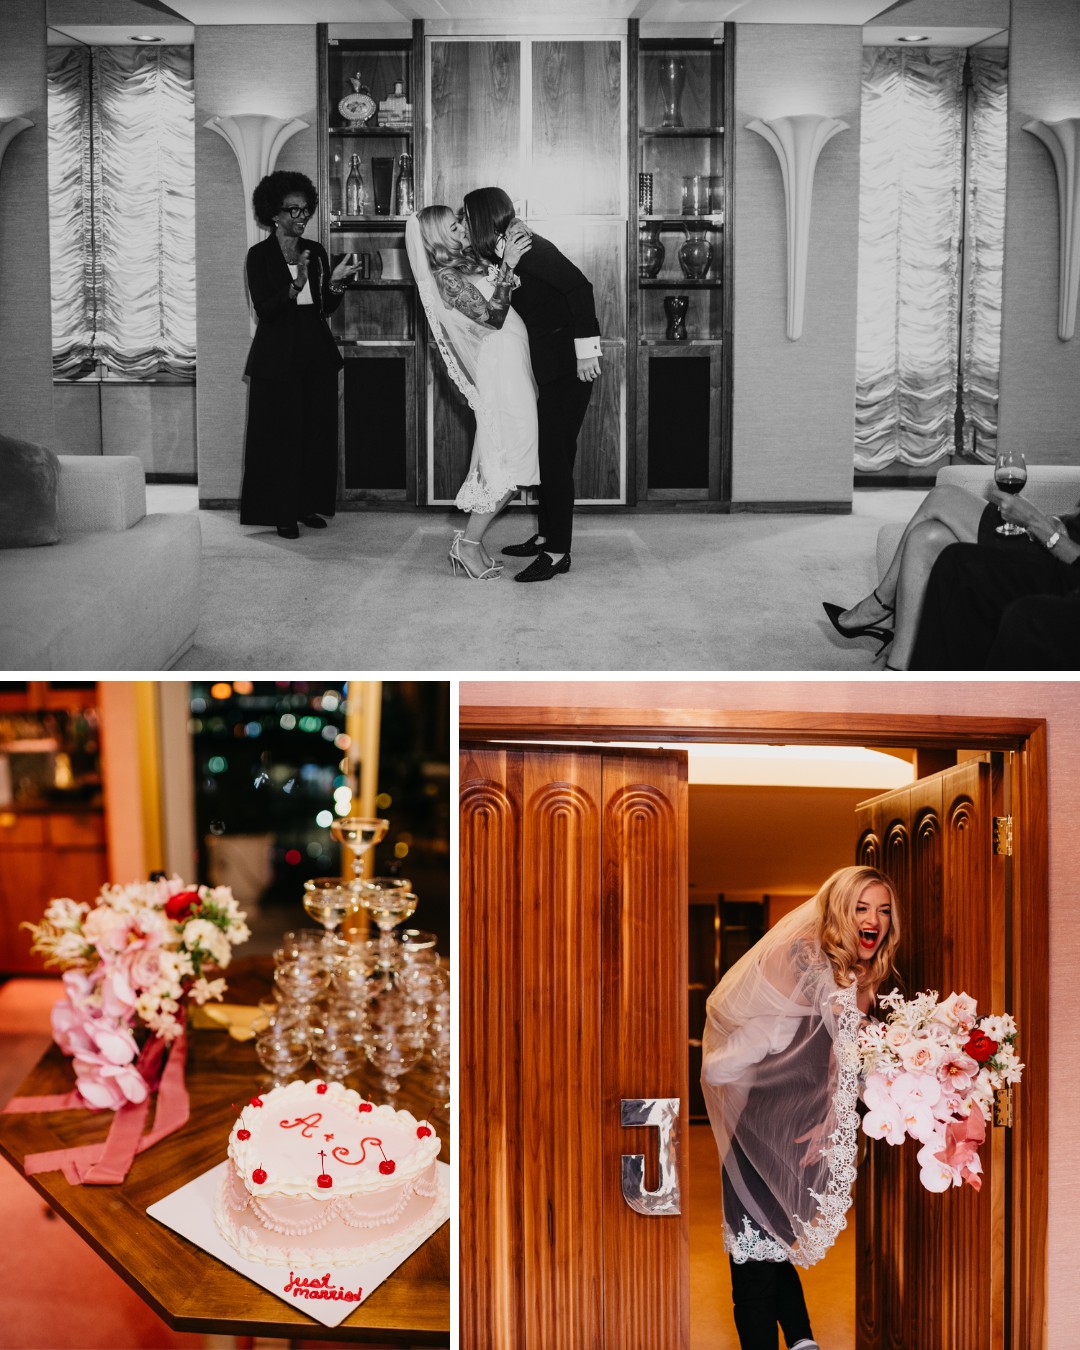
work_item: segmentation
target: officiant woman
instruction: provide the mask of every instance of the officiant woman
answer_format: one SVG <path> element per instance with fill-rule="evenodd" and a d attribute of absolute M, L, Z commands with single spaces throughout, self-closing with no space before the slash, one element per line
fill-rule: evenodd
<path fill-rule="evenodd" d="M 299 172 L 277 171 L 261 179 L 251 200 L 257 221 L 271 233 L 248 251 L 246 269 L 249 294 L 258 322 L 245 369 L 250 384 L 240 523 L 275 526 L 283 539 L 299 538 L 299 525 L 321 530 L 336 510 L 338 373 L 343 363 L 326 318 L 341 304 L 346 279 L 359 269 L 346 257 L 331 271 L 327 253 L 317 241 L 302 236 L 319 200 L 312 181 Z"/>

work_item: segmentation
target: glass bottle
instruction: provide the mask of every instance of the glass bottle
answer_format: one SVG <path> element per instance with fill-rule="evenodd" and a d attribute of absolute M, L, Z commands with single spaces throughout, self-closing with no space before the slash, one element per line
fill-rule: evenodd
<path fill-rule="evenodd" d="M 345 215 L 351 217 L 363 215 L 366 210 L 366 192 L 358 154 L 352 154 L 350 161 L 350 168 L 345 187 Z"/>
<path fill-rule="evenodd" d="M 396 214 L 400 216 L 408 216 L 414 213 L 414 186 L 413 181 L 412 158 L 408 152 L 404 152 L 399 156 L 398 165 L 398 179 L 396 199 Z"/>

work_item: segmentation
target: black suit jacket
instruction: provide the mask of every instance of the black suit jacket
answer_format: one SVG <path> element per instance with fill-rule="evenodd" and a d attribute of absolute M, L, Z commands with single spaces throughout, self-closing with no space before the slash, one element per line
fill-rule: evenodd
<path fill-rule="evenodd" d="M 522 284 L 514 290 L 511 303 L 524 322 L 528 332 L 532 364 L 537 383 L 543 385 L 563 376 L 577 374 L 575 339 L 599 336 L 600 329 L 595 310 L 592 284 L 551 242 L 533 233 L 531 249 L 522 256 L 515 270 Z"/>
<path fill-rule="evenodd" d="M 313 308 L 322 321 L 315 324 L 291 296 L 292 277 L 275 233 L 271 232 L 267 238 L 247 251 L 246 269 L 249 293 L 258 321 L 244 373 L 261 378 L 281 378 L 302 366 L 321 365 L 337 370 L 344 364 L 325 318 L 340 305 L 342 297 L 329 290 L 330 268 L 326 252 L 317 241 L 305 238 L 300 241 L 300 248 L 309 252 L 309 285 L 315 302 Z"/>

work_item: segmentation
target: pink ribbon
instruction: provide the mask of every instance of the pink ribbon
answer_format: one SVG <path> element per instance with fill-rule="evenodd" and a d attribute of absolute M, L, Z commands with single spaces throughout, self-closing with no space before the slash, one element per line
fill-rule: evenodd
<path fill-rule="evenodd" d="M 185 1083 L 186 1031 L 182 1031 L 168 1049 L 160 1037 L 155 1037 L 144 1046 L 136 1065 L 150 1089 L 142 1102 L 127 1102 L 116 1111 L 108 1136 L 104 1142 L 30 1154 L 24 1160 L 25 1175 L 60 1169 L 71 1184 L 117 1184 L 125 1179 L 135 1156 L 183 1126 L 189 1117 L 189 1098 Z M 13 1098 L 3 1110 L 12 1113 L 74 1109 L 91 1109 L 76 1090 L 51 1096 Z M 150 1094 L 156 1086 L 158 1096 L 153 1127 L 144 1134 L 143 1129 L 149 1112 Z"/>

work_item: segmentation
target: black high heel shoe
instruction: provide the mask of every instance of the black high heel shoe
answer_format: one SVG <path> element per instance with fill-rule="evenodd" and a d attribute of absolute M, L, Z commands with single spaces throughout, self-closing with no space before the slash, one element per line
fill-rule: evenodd
<path fill-rule="evenodd" d="M 823 602 L 823 608 L 834 629 L 844 638 L 849 640 L 862 636 L 870 636 L 880 640 L 880 645 L 874 656 L 880 655 L 893 639 L 893 630 L 882 627 L 879 622 L 852 628 L 845 628 L 839 621 L 839 616 L 845 612 L 842 606 Z M 894 612 L 894 606 L 888 606 L 878 597 L 875 589 L 873 594 L 887 614 Z"/>

